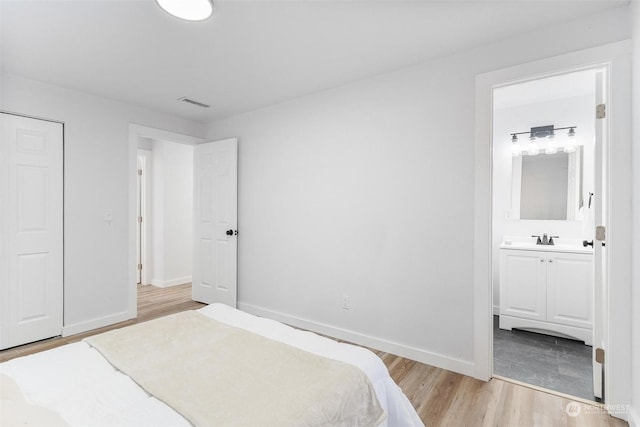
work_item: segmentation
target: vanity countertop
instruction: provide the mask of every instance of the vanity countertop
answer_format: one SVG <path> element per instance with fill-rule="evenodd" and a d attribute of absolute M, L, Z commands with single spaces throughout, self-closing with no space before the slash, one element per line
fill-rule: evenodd
<path fill-rule="evenodd" d="M 540 245 L 535 243 L 535 239 L 531 238 L 513 237 L 515 238 L 507 238 L 500 244 L 499 248 L 503 249 L 522 250 L 534 251 L 553 252 L 575 253 L 592 254 L 594 249 L 590 246 L 584 247 L 580 241 L 572 239 L 563 241 L 558 238 L 558 243 L 551 245 Z"/>

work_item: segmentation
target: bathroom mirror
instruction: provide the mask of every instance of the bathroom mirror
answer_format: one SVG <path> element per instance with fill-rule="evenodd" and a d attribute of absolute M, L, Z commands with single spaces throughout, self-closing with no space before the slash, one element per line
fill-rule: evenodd
<path fill-rule="evenodd" d="M 583 165 L 583 154 L 582 147 L 578 147 L 575 152 L 571 153 L 560 152 L 552 154 L 539 154 L 535 156 L 519 156 L 513 158 L 512 177 L 512 218 L 517 219 L 540 220 L 577 220 L 583 203 L 582 192 L 583 179 L 582 175 Z"/>

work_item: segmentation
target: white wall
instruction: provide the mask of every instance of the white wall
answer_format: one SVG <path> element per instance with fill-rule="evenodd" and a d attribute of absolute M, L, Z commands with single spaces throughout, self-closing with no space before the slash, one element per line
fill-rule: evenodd
<path fill-rule="evenodd" d="M 594 135 L 595 123 L 593 111 L 595 103 L 595 94 L 591 94 L 502 108 L 494 111 L 493 166 L 493 252 L 492 261 L 493 265 L 494 307 L 499 307 L 499 246 L 505 236 L 519 236 L 523 237 L 545 234 L 559 236 L 563 239 L 592 240 L 591 231 L 585 235 L 587 231 L 583 220 L 570 221 L 550 220 L 524 220 L 512 218 L 512 159 L 510 133 L 530 130 L 531 127 L 547 124 L 553 124 L 558 127 L 577 125 L 577 136 L 584 144 L 584 173 L 583 196 L 586 204 L 588 200 L 588 192 L 594 192 L 593 168 L 594 164 Z M 595 78 L 592 83 L 592 89 L 595 89 Z M 527 139 L 527 134 L 519 137 Z M 498 89 L 496 96 L 501 96 Z"/>
<path fill-rule="evenodd" d="M 5 73 L 1 75 L 2 96 L 0 108 L 7 111 L 65 122 L 64 185 L 64 228 L 64 334 L 75 333 L 126 319 L 128 310 L 129 276 L 128 268 L 129 244 L 129 222 L 128 213 L 129 123 L 133 122 L 193 135 L 200 136 L 204 130 L 199 124 L 107 99 Z M 110 224 L 103 221 L 103 213 L 106 208 L 113 210 L 113 220 Z"/>
<path fill-rule="evenodd" d="M 210 124 L 207 138 L 239 137 L 239 305 L 246 309 L 462 372 L 473 373 L 474 110 L 474 78 L 480 73 L 630 37 L 625 7 L 608 13 L 507 40 L 500 43 L 365 80 Z M 350 296 L 351 310 L 341 309 L 344 294 Z"/>
<path fill-rule="evenodd" d="M 517 37 L 496 44 L 366 80 L 209 125 L 206 134 L 211 139 L 240 136 L 239 217 L 239 299 L 245 306 L 310 320 L 317 329 L 325 328 L 361 341 L 376 340 L 382 349 L 399 342 L 397 349 L 418 359 L 467 372 L 472 364 L 473 183 L 474 78 L 476 74 L 630 37 L 627 8 Z M 128 123 L 132 122 L 202 137 L 201 125 L 117 102 L 3 73 L 0 106 L 4 110 L 65 121 L 65 322 L 67 334 L 118 321 L 127 311 L 127 211 Z M 640 271 L 635 261 L 634 324 L 638 326 Z M 640 372 L 633 372 L 634 408 L 640 408 Z M 634 3 L 635 59 L 638 65 L 639 7 Z M 640 157 L 634 152 L 636 196 L 640 187 Z M 114 220 L 109 227 L 101 220 L 104 208 L 113 208 Z M 640 353 L 640 334 L 634 327 L 634 362 Z M 638 72 L 634 73 L 636 113 L 640 102 Z M 344 292 L 351 297 L 351 311 L 340 310 Z M 635 249 L 640 243 L 640 222 L 635 214 Z M 636 119 L 635 140 L 640 138 Z"/>
<path fill-rule="evenodd" d="M 640 426 L 640 3 L 634 1 L 631 7 L 632 11 L 631 16 L 633 35 L 633 94 L 632 119 L 633 133 L 633 164 L 634 168 L 633 189 L 633 228 L 632 263 L 633 267 L 632 298 L 632 366 L 632 411 L 634 418 L 630 425 Z"/>
<path fill-rule="evenodd" d="M 193 189 L 193 147 L 185 144 L 154 140 L 152 144 L 152 164 L 151 203 L 152 207 L 149 216 L 152 231 L 151 240 L 152 244 L 151 253 L 153 264 L 151 274 L 151 284 L 162 287 L 177 285 L 191 281 L 192 263 Z"/>

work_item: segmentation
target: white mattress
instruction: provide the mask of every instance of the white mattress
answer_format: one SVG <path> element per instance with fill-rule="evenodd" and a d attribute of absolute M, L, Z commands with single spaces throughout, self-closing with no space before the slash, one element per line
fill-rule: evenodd
<path fill-rule="evenodd" d="M 145 392 L 127 376 L 116 370 L 99 353 L 83 341 L 32 355 L 19 358 L 0 364 L 0 373 L 11 377 L 18 385 L 28 402 L 54 410 L 72 426 L 130 426 L 134 427 L 155 426 L 191 426 L 189 422 L 167 405 Z M 373 385 L 379 401 L 388 416 L 382 426 L 424 426 L 409 401 L 392 379 L 382 361 L 370 351 L 359 347 L 334 341 L 309 332 L 297 330 L 281 323 L 248 314 L 221 304 L 213 304 L 198 310 L 203 314 L 221 322 L 256 333 L 268 338 L 288 344 L 306 351 L 354 365 L 364 371 Z"/>

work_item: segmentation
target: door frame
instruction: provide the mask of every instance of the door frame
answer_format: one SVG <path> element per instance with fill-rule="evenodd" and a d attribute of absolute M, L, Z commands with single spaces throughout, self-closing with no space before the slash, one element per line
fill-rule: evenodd
<path fill-rule="evenodd" d="M 474 191 L 474 377 L 488 381 L 493 375 L 492 237 L 492 108 L 492 89 L 507 84 L 533 80 L 582 69 L 608 68 L 607 111 L 609 115 L 607 161 L 606 171 L 608 227 L 607 231 L 608 273 L 609 290 L 605 323 L 609 344 L 605 365 L 607 410 L 614 416 L 625 418 L 631 415 L 619 410 L 630 402 L 631 347 L 628 338 L 631 332 L 631 236 L 629 232 L 632 222 L 630 196 L 632 191 L 630 94 L 631 90 L 631 42 L 626 40 L 482 74 L 476 76 L 474 157 L 475 155 Z"/>
<path fill-rule="evenodd" d="M 139 229 L 136 233 L 136 239 L 140 239 L 140 259 L 143 266 L 140 274 L 141 284 L 150 284 L 149 270 L 152 262 L 150 247 L 151 247 L 151 238 L 150 221 L 146 218 L 148 217 L 151 204 L 151 177 L 152 163 L 151 150 L 143 149 L 138 149 L 137 154 L 137 158 L 142 160 L 141 166 L 142 176 L 140 184 L 141 192 L 136 201 L 136 205 L 140 203 L 140 215 L 143 219 Z M 139 231 L 142 236 L 137 236 Z"/>
<path fill-rule="evenodd" d="M 128 318 L 137 318 L 137 286 L 136 282 L 137 266 L 137 247 L 136 243 L 137 233 L 136 205 L 137 199 L 137 163 L 138 141 L 140 137 L 144 137 L 148 138 L 192 145 L 206 141 L 202 138 L 196 137 L 162 129 L 131 123 L 129 125 L 128 168 L 129 172 L 128 177 L 129 202 L 128 219 L 129 224 L 128 231 L 129 252 L 128 273 L 129 290 L 128 301 Z"/>

